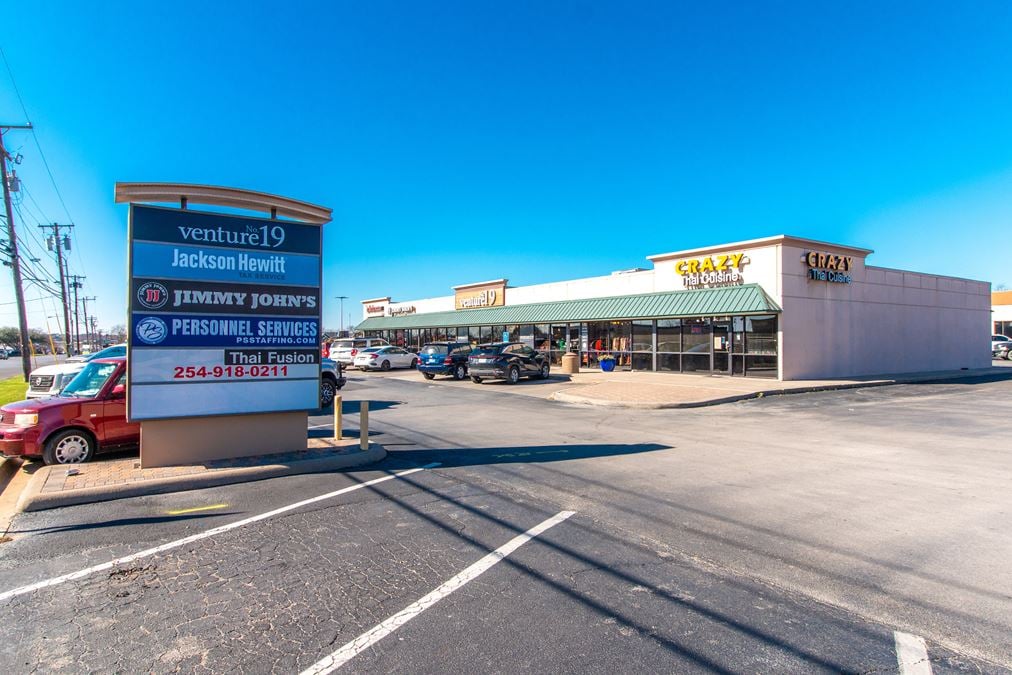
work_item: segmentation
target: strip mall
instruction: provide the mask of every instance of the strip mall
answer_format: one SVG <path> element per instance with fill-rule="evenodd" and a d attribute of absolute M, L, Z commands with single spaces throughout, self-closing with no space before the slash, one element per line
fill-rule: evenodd
<path fill-rule="evenodd" d="M 774 237 L 648 256 L 653 268 L 620 271 L 604 276 L 513 288 L 505 278 L 453 287 L 454 295 L 400 302 L 384 297 L 363 301 L 363 319 L 357 330 L 412 349 L 432 340 L 457 340 L 479 343 L 506 340 L 522 342 L 549 355 L 556 364 L 567 350 L 578 351 L 582 366 L 593 367 L 603 354 L 614 356 L 618 369 L 706 373 L 799 380 L 980 368 L 991 365 L 986 339 L 991 321 L 990 283 L 866 265 L 871 250 L 786 236 Z"/>

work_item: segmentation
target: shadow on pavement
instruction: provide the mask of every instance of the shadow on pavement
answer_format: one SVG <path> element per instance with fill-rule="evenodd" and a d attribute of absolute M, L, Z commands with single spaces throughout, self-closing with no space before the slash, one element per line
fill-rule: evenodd
<path fill-rule="evenodd" d="M 396 464 L 399 469 L 402 464 L 406 466 L 419 466 L 438 461 L 442 467 L 452 467 L 494 464 L 521 463 L 539 463 L 602 457 L 614 457 L 668 449 L 673 446 L 650 443 L 637 444 L 596 444 L 556 445 L 517 447 L 494 447 L 490 448 L 397 450 L 388 448 L 388 456 L 383 464 Z"/>
<path fill-rule="evenodd" d="M 213 513 L 188 514 L 127 518 L 78 524 L 38 528 L 12 529 L 8 534 L 16 534 L 32 532 L 51 533 L 81 531 L 109 527 L 140 525 L 151 525 L 183 520 L 191 520 L 232 515 L 239 513 L 234 511 L 218 511 Z"/>
<path fill-rule="evenodd" d="M 716 628 L 734 631 L 757 644 L 771 646 L 804 662 L 808 667 L 836 672 L 848 672 L 846 666 L 801 645 L 798 641 L 764 626 L 754 625 L 746 618 L 736 616 L 692 597 L 684 597 L 667 587 L 658 585 L 635 571 L 616 568 L 549 537 L 541 537 L 538 543 L 561 555 L 630 587 L 646 589 L 653 595 L 666 601 L 672 608 L 690 612 Z M 599 616 L 615 622 L 650 638 L 666 650 L 706 671 L 727 674 L 735 672 L 716 660 L 713 656 L 660 633 L 655 626 L 645 625 L 633 616 L 628 608 L 588 594 L 511 557 L 501 561 L 548 588 L 581 604 Z M 481 549 L 490 550 L 471 535 L 423 511 L 385 488 L 370 485 L 368 489 L 432 525 Z M 413 476 L 400 479 L 413 487 L 438 499 L 447 501 L 472 515 L 520 534 L 526 527 L 497 517 L 441 491 L 424 485 Z M 616 539 L 595 528 L 587 533 L 592 536 L 603 536 L 625 546 L 631 545 L 628 541 Z M 871 630 L 858 628 L 868 637 L 875 637 Z M 577 522 L 569 521 L 570 526 L 587 529 Z M 762 596 L 762 589 L 749 589 L 753 594 Z M 604 446 L 575 446 L 580 447 L 608 447 Z"/>

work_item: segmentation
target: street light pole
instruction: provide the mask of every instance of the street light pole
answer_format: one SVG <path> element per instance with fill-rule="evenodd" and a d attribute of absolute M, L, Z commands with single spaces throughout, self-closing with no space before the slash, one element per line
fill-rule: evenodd
<path fill-rule="evenodd" d="M 336 299 L 340 299 L 340 330 L 339 334 L 343 334 L 344 331 L 343 326 L 344 322 L 343 309 L 343 301 L 350 296 L 336 296 Z"/>

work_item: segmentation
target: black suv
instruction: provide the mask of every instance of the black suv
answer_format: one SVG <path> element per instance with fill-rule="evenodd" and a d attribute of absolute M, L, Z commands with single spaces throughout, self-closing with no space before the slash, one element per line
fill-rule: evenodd
<path fill-rule="evenodd" d="M 417 368 L 425 378 L 431 380 L 437 375 L 451 375 L 457 380 L 462 380 L 468 376 L 468 357 L 472 352 L 470 344 L 459 342 L 428 342 L 418 352 L 418 363 Z"/>
<path fill-rule="evenodd" d="M 482 344 L 474 349 L 468 360 L 468 367 L 471 380 L 476 383 L 481 383 L 485 379 L 504 379 L 511 384 L 517 383 L 520 377 L 537 377 L 543 379 L 549 378 L 549 360 L 547 356 L 522 343 L 507 343 Z"/>

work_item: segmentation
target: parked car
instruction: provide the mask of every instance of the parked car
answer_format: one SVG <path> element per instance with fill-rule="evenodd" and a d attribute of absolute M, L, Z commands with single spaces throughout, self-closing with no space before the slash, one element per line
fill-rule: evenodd
<path fill-rule="evenodd" d="M 7 349 L 3 347 L 0 347 L 0 360 L 6 360 L 9 358 Z"/>
<path fill-rule="evenodd" d="M 517 383 L 521 377 L 536 377 L 547 380 L 550 372 L 549 360 L 547 356 L 522 343 L 513 343 L 505 342 L 479 345 L 469 356 L 468 369 L 472 382 L 479 383 L 486 379 L 504 379 L 511 384 Z"/>
<path fill-rule="evenodd" d="M 126 422 L 126 358 L 95 359 L 83 365 L 82 369 L 58 396 L 45 399 L 25 400 L 0 407 L 0 453 L 8 457 L 40 457 L 48 464 L 71 464 L 89 461 L 97 453 L 137 446 L 139 442 L 139 424 Z"/>
<path fill-rule="evenodd" d="M 1006 341 L 1002 342 L 998 342 L 996 347 L 992 349 L 992 356 L 995 358 L 1001 358 L 1007 360 L 1012 360 L 1012 341 Z"/>
<path fill-rule="evenodd" d="M 1012 342 L 1012 338 L 1007 337 L 1003 335 L 993 334 L 991 337 L 992 350 L 992 354 L 994 354 L 998 346 L 1004 343 Z"/>
<path fill-rule="evenodd" d="M 449 375 L 458 380 L 464 380 L 467 376 L 468 358 L 472 350 L 470 344 L 461 342 L 431 342 L 424 345 L 418 354 L 419 361 L 417 368 L 425 378 L 431 380 L 437 375 Z"/>
<path fill-rule="evenodd" d="M 344 387 L 347 381 L 343 371 L 343 367 L 340 363 L 329 358 L 323 358 L 321 361 L 321 382 L 320 403 L 322 408 L 326 408 L 332 404 L 336 395 L 337 391 Z"/>
<path fill-rule="evenodd" d="M 378 346 L 386 346 L 390 344 L 384 339 L 380 338 L 343 338 L 334 341 L 330 347 L 330 358 L 341 363 L 346 368 L 352 366 L 355 357 L 360 350 Z"/>
<path fill-rule="evenodd" d="M 58 395 L 62 389 L 81 371 L 86 363 L 99 358 L 116 357 L 122 357 L 126 355 L 126 343 L 120 343 L 106 348 L 93 354 L 68 358 L 67 362 L 40 367 L 31 372 L 29 379 L 29 384 L 25 395 L 26 399 L 39 398 Z"/>
<path fill-rule="evenodd" d="M 415 368 L 418 362 L 418 355 L 402 348 L 388 345 L 388 346 L 371 347 L 358 352 L 353 361 L 354 366 L 363 370 L 372 370 L 377 369 L 386 371 L 392 368 Z"/>
<path fill-rule="evenodd" d="M 87 362 L 95 359 L 102 358 L 126 356 L 127 346 L 126 342 L 110 346 L 93 353 L 87 354 L 81 354 L 69 357 L 67 360 L 68 363 L 75 362 Z"/>
<path fill-rule="evenodd" d="M 37 368 L 30 373 L 28 387 L 24 398 L 29 399 L 45 398 L 58 395 L 84 368 L 88 362 L 78 361 L 50 365 Z"/>

